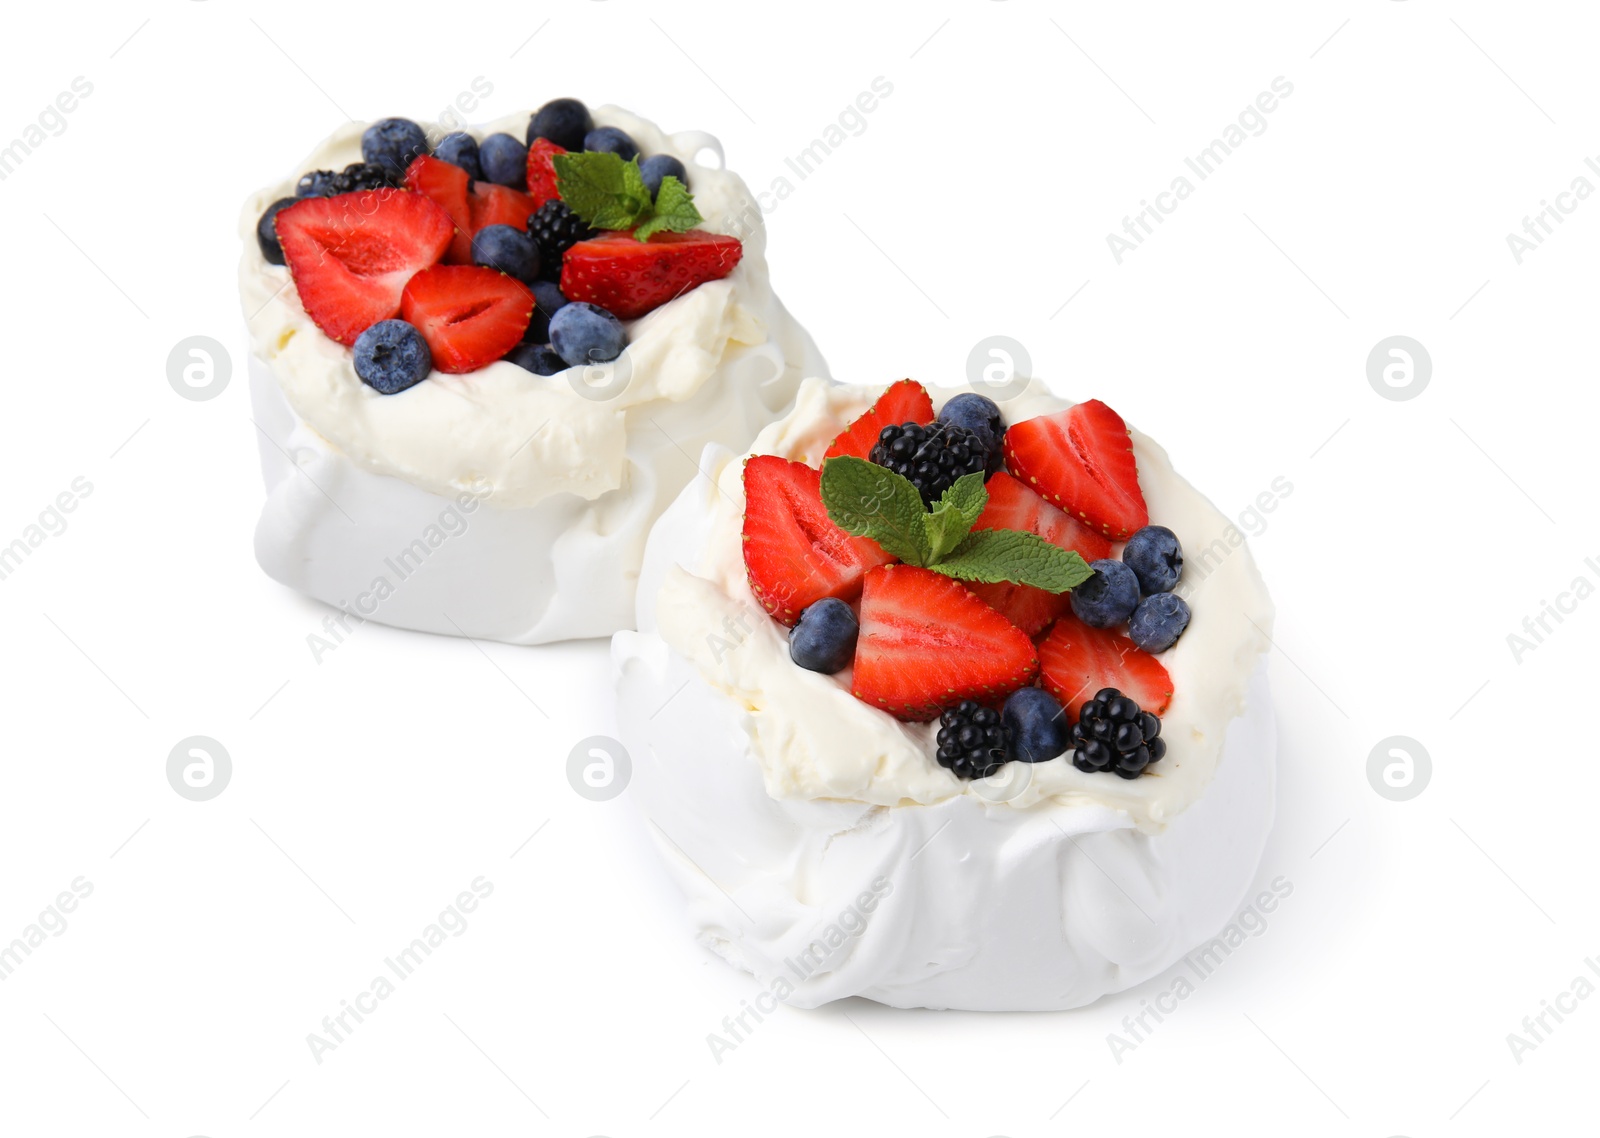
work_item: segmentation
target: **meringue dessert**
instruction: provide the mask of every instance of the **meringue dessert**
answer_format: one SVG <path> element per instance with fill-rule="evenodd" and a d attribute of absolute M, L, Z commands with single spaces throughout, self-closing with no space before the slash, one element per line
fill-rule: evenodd
<path fill-rule="evenodd" d="M 1079 1007 L 1157 976 L 1225 926 L 1250 888 L 1273 820 L 1276 737 L 1265 668 L 1274 609 L 1239 530 L 1173 469 L 1164 451 L 1098 399 L 1072 405 L 1034 379 L 1001 404 L 970 388 L 929 391 L 911 380 L 872 388 L 804 380 L 793 410 L 761 432 L 748 455 L 712 444 L 700 461 L 709 478 L 688 485 L 651 531 L 641 576 L 638 632 L 619 632 L 612 646 L 619 737 L 634 765 L 630 788 L 687 903 L 696 938 L 787 1004 L 805 1008 L 856 995 L 894 1006 L 983 1010 L 1052 1010 Z"/>
<path fill-rule="evenodd" d="M 708 444 L 739 450 L 791 404 L 801 376 L 826 372 L 815 345 L 771 290 L 760 207 L 709 134 L 670 134 L 624 110 L 560 99 L 469 132 L 393 119 L 339 128 L 287 178 L 254 194 L 241 213 L 240 295 L 250 334 L 249 380 L 268 496 L 254 538 L 258 561 L 271 577 L 362 622 L 523 644 L 600 636 L 633 626 L 636 586 L 647 530 L 683 487 L 702 476 L 695 459 Z"/>

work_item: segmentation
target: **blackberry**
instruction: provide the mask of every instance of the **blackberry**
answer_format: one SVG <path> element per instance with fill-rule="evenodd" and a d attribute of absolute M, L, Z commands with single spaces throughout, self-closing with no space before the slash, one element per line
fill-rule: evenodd
<path fill-rule="evenodd" d="M 541 263 L 547 275 L 553 272 L 553 279 L 559 279 L 563 255 L 572 245 L 597 235 L 597 231 L 591 228 L 560 199 L 552 199 L 545 202 L 529 219 L 526 230 L 539 246 Z"/>
<path fill-rule="evenodd" d="M 940 719 L 941 726 L 937 736 L 937 761 L 962 779 L 984 778 L 995 773 L 1009 760 L 1008 735 L 998 712 L 967 699 L 954 708 L 945 710 Z"/>
<path fill-rule="evenodd" d="M 1159 737 L 1162 721 L 1153 713 L 1140 709 L 1137 703 L 1114 688 L 1104 688 L 1084 705 L 1072 730 L 1071 742 L 1073 764 L 1080 770 L 1087 772 L 1110 772 L 1126 779 L 1136 779 L 1151 765 L 1159 761 L 1166 753 L 1166 742 Z"/>
<path fill-rule="evenodd" d="M 931 504 L 962 475 L 984 471 L 988 453 L 976 432 L 949 421 L 936 421 L 925 426 L 914 423 L 885 426 L 869 456 L 869 460 L 904 476 L 916 486 L 925 502 Z"/>
<path fill-rule="evenodd" d="M 303 176 L 297 186 L 297 196 L 329 197 L 341 194 L 398 186 L 400 182 L 380 166 L 356 161 L 338 172 L 324 170 L 314 171 Z"/>

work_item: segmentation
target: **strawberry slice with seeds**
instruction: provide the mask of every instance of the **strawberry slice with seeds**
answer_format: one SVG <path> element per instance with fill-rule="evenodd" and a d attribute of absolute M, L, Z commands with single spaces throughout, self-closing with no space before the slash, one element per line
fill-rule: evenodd
<path fill-rule="evenodd" d="M 567 154 L 566 149 L 544 138 L 538 138 L 529 146 L 527 154 L 527 192 L 534 201 L 536 210 L 546 202 L 559 197 L 557 177 L 552 161 L 553 156 Z"/>
<path fill-rule="evenodd" d="M 1149 521 L 1128 429 L 1122 418 L 1102 401 L 1091 400 L 1059 413 L 1018 422 L 1007 430 L 1003 448 L 1008 469 L 1028 486 L 1076 518 L 1081 519 L 1115 541 L 1124 540 Z"/>
<path fill-rule="evenodd" d="M 783 624 L 793 626 L 807 606 L 827 596 L 850 601 L 859 593 L 866 570 L 892 560 L 874 541 L 845 533 L 829 517 L 820 496 L 820 472 L 800 462 L 792 462 L 778 456 L 766 455 L 749 458 L 742 472 L 747 503 L 743 528 L 743 550 L 750 586 L 765 610 Z"/>
<path fill-rule="evenodd" d="M 1078 552 L 1087 562 L 1109 557 L 1112 543 L 1101 534 L 1052 505 L 1003 470 L 990 477 L 985 487 L 990 496 L 973 529 L 1008 529 L 1034 533 L 1062 549 Z M 1040 588 L 1006 582 L 990 583 L 969 582 L 970 589 L 1030 636 L 1035 636 L 1070 607 L 1070 593 L 1053 593 Z"/>
<path fill-rule="evenodd" d="M 472 182 L 466 171 L 460 167 L 429 155 L 420 155 L 412 162 L 405 175 L 405 187 L 424 195 L 447 212 L 455 226 L 456 231 L 445 258 L 448 263 L 471 264 L 471 242 L 472 230 L 469 198 Z"/>
<path fill-rule="evenodd" d="M 487 226 L 501 224 L 524 230 L 530 217 L 537 207 L 530 195 L 505 186 L 487 182 L 479 182 L 474 184 L 468 200 L 472 236 Z"/>
<path fill-rule="evenodd" d="M 1145 710 L 1160 716 L 1169 706 L 1173 693 L 1173 682 L 1160 660 L 1138 648 L 1129 638 L 1115 631 L 1097 629 L 1081 623 L 1070 612 L 1062 616 L 1038 646 L 1043 687 L 1060 700 L 1074 723 L 1083 705 L 1104 687 L 1117 688 Z"/>
<path fill-rule="evenodd" d="M 629 232 L 608 231 L 595 238 L 574 244 L 565 252 L 560 282 L 561 291 L 571 301 L 585 301 L 606 309 L 622 320 L 636 319 L 700 285 L 729 276 L 742 257 L 742 243 L 735 238 L 693 229 L 684 233 L 658 232 L 642 243 Z"/>
<path fill-rule="evenodd" d="M 431 351 L 435 368 L 441 372 L 455 374 L 473 371 L 499 359 L 520 343 L 531 318 L 534 302 L 530 291 L 523 284 L 496 270 L 478 266 L 437 265 L 415 275 L 405 287 L 401 304 L 402 317 L 421 332 Z"/>
<path fill-rule="evenodd" d="M 277 213 L 275 227 L 304 310 L 328 337 L 349 347 L 370 325 L 395 316 L 400 312 L 402 291 L 413 275 L 440 261 L 451 241 L 455 228 L 448 213 L 425 196 L 399 189 L 387 188 L 323 198 L 307 197 Z"/>
<path fill-rule="evenodd" d="M 1040 663 L 1030 638 L 956 580 L 917 566 L 894 564 L 874 568 L 866 574 L 861 602 L 860 627 L 852 680 L 855 697 L 902 720 L 921 721 L 936 718 L 942 710 L 969 698 L 993 705 L 1032 680 Z"/>
<path fill-rule="evenodd" d="M 835 438 L 825 453 L 825 458 L 848 456 L 867 459 L 883 427 L 911 422 L 923 425 L 933 422 L 935 415 L 931 399 L 923 386 L 912 379 L 904 379 L 889 386 L 870 409 L 853 421 L 849 427 Z"/>

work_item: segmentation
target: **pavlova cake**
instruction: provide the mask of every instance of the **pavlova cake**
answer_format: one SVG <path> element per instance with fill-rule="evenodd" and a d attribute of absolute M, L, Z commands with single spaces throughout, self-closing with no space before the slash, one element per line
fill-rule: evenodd
<path fill-rule="evenodd" d="M 743 180 L 723 167 L 716 139 L 697 133 L 671 135 L 623 110 L 563 98 L 472 132 L 431 129 L 402 118 L 337 130 L 288 178 L 257 193 L 243 209 L 240 285 L 251 340 L 250 377 L 269 497 L 256 532 L 256 556 L 269 575 L 362 621 L 520 643 L 602 635 L 633 626 L 637 576 L 648 526 L 698 472 L 696 458 L 708 443 L 740 449 L 790 404 L 801 376 L 825 369 L 812 342 L 771 291 L 760 210 Z"/>
<path fill-rule="evenodd" d="M 633 788 L 671 871 L 686 892 L 699 940 L 795 1006 L 859 995 L 894 1006 L 1002 1010 L 1072 1008 L 1153 977 L 1224 925 L 1249 888 L 1273 818 L 1275 733 L 1264 671 L 1273 608 L 1248 550 L 1223 541 L 1229 522 L 1172 468 L 1164 451 L 1099 400 L 1070 405 L 1034 381 L 1002 407 L 976 391 L 932 392 L 909 380 L 875 389 L 804 382 L 793 411 L 761 432 L 747 456 L 712 446 L 700 463 L 710 477 L 688 486 L 652 531 L 641 581 L 639 630 L 613 638 L 619 733 L 633 761 Z M 1185 566 L 1184 549 L 1208 551 L 1201 564 Z"/>

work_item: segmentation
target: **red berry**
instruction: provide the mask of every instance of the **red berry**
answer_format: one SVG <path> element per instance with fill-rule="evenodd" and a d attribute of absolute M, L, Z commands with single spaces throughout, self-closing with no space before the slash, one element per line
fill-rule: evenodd
<path fill-rule="evenodd" d="M 416 327 L 427 341 L 437 371 L 454 374 L 473 371 L 497 360 L 520 343 L 530 321 L 534 303 L 531 293 L 523 284 L 496 270 L 478 266 L 437 265 L 414 276 L 404 289 L 401 308 L 404 319 Z"/>
<path fill-rule="evenodd" d="M 472 230 L 469 197 L 472 182 L 466 171 L 460 167 L 429 155 L 417 156 L 406 171 L 405 187 L 424 195 L 447 212 L 455 226 L 455 233 L 445 258 L 448 263 L 470 263 Z"/>
<path fill-rule="evenodd" d="M 537 207 L 532 196 L 506 186 L 485 182 L 479 182 L 474 185 L 468 201 L 472 235 L 490 225 L 503 224 L 525 231 L 529 218 Z"/>
<path fill-rule="evenodd" d="M 1125 539 L 1149 522 L 1127 426 L 1116 412 L 1099 400 L 1091 400 L 1056 414 L 1027 420 L 1010 426 L 1004 438 L 1004 452 L 1008 469 L 1027 485 L 1054 504 L 1118 542 Z"/>
<path fill-rule="evenodd" d="M 387 188 L 323 198 L 305 198 L 277 214 L 275 227 L 304 310 L 328 337 L 348 347 L 371 325 L 399 314 L 402 291 L 414 274 L 440 261 L 451 241 L 455 228 L 448 213 L 422 194 Z"/>
<path fill-rule="evenodd" d="M 692 230 L 685 233 L 658 232 L 642 243 L 629 232 L 610 231 L 572 246 L 565 253 L 560 282 L 561 291 L 571 301 L 585 301 L 604 308 L 623 320 L 636 319 L 700 285 L 729 275 L 742 258 L 742 243 L 736 238 Z"/>
<path fill-rule="evenodd" d="M 904 721 L 932 720 L 944 709 L 968 699 L 994 704 L 1031 681 L 1040 665 L 1030 638 L 956 580 L 917 566 L 893 564 L 872 569 L 866 576 L 861 601 L 860 628 L 852 680 L 855 697 Z"/>
<path fill-rule="evenodd" d="M 973 529 L 1002 529 L 1032 532 L 1062 549 L 1077 551 L 1087 562 L 1110 557 L 1111 541 L 1058 509 L 1003 470 L 991 476 L 985 485 L 989 498 Z M 1029 635 L 1034 637 L 1070 607 L 1070 593 L 1054 593 L 1035 587 L 1010 583 L 973 583 L 968 584 L 974 592 Z"/>
<path fill-rule="evenodd" d="M 1069 719 L 1075 722 L 1083 705 L 1104 687 L 1116 688 L 1138 704 L 1141 709 L 1161 716 L 1172 701 L 1173 685 L 1170 676 L 1159 660 L 1136 647 L 1130 639 L 1118 632 L 1093 628 L 1080 622 L 1070 612 L 1063 615 L 1038 646 L 1043 687 L 1057 697 L 1068 711 Z"/>
<path fill-rule="evenodd" d="M 743 552 L 752 591 L 767 612 L 785 625 L 795 625 L 805 607 L 827 596 L 849 601 L 860 592 L 862 579 L 867 570 L 892 559 L 873 541 L 846 533 L 829 518 L 820 496 L 820 471 L 801 463 L 766 454 L 748 459 L 743 472 L 746 506 L 743 530 Z"/>
<path fill-rule="evenodd" d="M 558 198 L 557 177 L 551 160 L 554 156 L 566 154 L 566 149 L 544 138 L 538 138 L 529 146 L 527 154 L 527 189 L 529 196 L 533 198 L 535 210 L 547 201 Z"/>
<path fill-rule="evenodd" d="M 870 409 L 853 421 L 849 427 L 835 438 L 825 453 L 825 457 L 848 456 L 867 459 L 883 427 L 911 422 L 924 426 L 934 421 L 935 415 L 930 396 L 921 384 L 911 379 L 904 379 L 889 386 Z"/>

